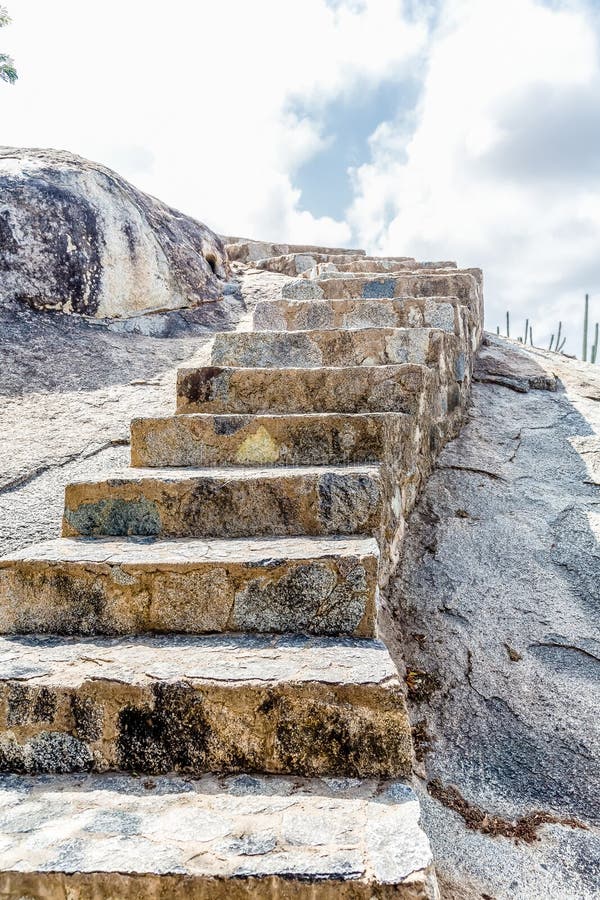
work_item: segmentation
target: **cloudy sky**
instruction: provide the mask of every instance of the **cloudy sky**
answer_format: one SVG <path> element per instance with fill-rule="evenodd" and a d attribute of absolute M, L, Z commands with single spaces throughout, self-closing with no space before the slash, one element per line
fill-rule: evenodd
<path fill-rule="evenodd" d="M 266 239 L 363 246 L 370 252 L 448 259 L 485 269 L 487 328 L 504 327 L 505 310 L 511 310 L 513 335 L 521 333 L 526 315 L 534 322 L 534 342 L 543 344 L 562 318 L 570 350 L 579 354 L 583 295 L 590 292 L 592 321 L 600 317 L 600 0 L 219 0 L 169 0 L 104 0 L 103 4 L 70 0 L 5 0 L 14 23 L 0 32 L 0 49 L 15 56 L 20 78 L 15 88 L 0 83 L 0 144 L 64 148 L 107 164 L 144 189 L 223 232 Z"/>

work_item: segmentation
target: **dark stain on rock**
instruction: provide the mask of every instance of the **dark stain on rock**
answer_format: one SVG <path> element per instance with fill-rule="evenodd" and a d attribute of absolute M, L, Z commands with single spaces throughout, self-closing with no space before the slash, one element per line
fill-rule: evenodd
<path fill-rule="evenodd" d="M 429 702 L 433 694 L 441 688 L 440 680 L 437 676 L 417 668 L 408 667 L 407 673 L 405 680 L 407 686 L 409 699 L 411 702 L 418 703 Z"/>
<path fill-rule="evenodd" d="M 21 774 L 64 774 L 72 772 L 88 771 L 92 769 L 94 761 L 92 753 L 84 743 L 71 735 L 59 732 L 42 732 L 23 744 L 19 743 L 12 737 L 0 738 L 0 771 Z"/>
<path fill-rule="evenodd" d="M 24 725 L 28 722 L 31 714 L 34 701 L 35 691 L 30 687 L 24 684 L 16 683 L 9 686 L 7 702 L 7 722 L 8 726 Z"/>
<path fill-rule="evenodd" d="M 365 475 L 343 476 L 332 474 L 322 475 L 318 482 L 319 512 L 320 519 L 327 529 L 342 534 L 351 533 L 365 525 L 368 521 L 372 521 L 380 500 L 380 493 L 377 483 L 370 477 Z"/>
<path fill-rule="evenodd" d="M 128 220 L 122 224 L 122 230 L 126 238 L 130 257 L 132 261 L 136 259 L 136 237 L 132 225 Z"/>
<path fill-rule="evenodd" d="M 457 788 L 451 785 L 444 786 L 439 778 L 433 778 L 427 785 L 429 794 L 445 806 L 460 815 L 468 829 L 495 837 L 501 836 L 519 842 L 532 843 L 538 839 L 538 829 L 545 824 L 557 824 L 573 828 L 587 830 L 587 826 L 582 822 L 574 818 L 563 818 L 544 811 L 534 811 L 512 820 L 508 820 L 488 812 L 465 799 Z"/>
<path fill-rule="evenodd" d="M 453 412 L 459 405 L 461 396 L 459 387 L 457 383 L 452 383 L 448 386 L 447 393 L 447 408 L 449 413 Z"/>
<path fill-rule="evenodd" d="M 390 298 L 394 297 L 395 281 L 392 277 L 385 279 L 379 279 L 366 282 L 363 287 L 362 294 L 363 299 L 367 299 Z"/>
<path fill-rule="evenodd" d="M 91 585 L 87 582 L 83 582 L 64 574 L 57 574 L 50 579 L 52 586 L 61 599 L 60 621 L 61 627 L 61 633 L 74 634 L 90 634 L 95 632 L 98 628 L 102 628 L 102 633 L 108 633 L 103 623 L 106 607 L 106 596 L 102 587 Z"/>
<path fill-rule="evenodd" d="M 47 687 L 43 687 L 39 689 L 33 706 L 32 715 L 32 721 L 36 723 L 51 723 L 56 715 L 57 701 L 56 695 Z"/>
<path fill-rule="evenodd" d="M 76 694 L 71 696 L 70 704 L 74 725 L 74 733 L 77 738 L 86 742 L 93 742 L 98 740 L 102 737 L 103 714 L 102 707 L 89 698 L 81 697 Z"/>
<path fill-rule="evenodd" d="M 11 227 L 10 218 L 10 213 L 7 211 L 0 213 L 0 271 L 10 269 L 12 262 L 7 258 L 18 252 L 19 246 L 15 238 Z"/>
<path fill-rule="evenodd" d="M 24 226 L 31 234 L 30 242 L 25 242 L 25 247 L 35 244 L 39 247 L 43 262 L 37 261 L 35 270 L 30 271 L 33 264 L 30 260 L 22 259 L 23 252 L 12 263 L 11 268 L 23 269 L 27 278 L 20 279 L 21 283 L 29 285 L 26 292 L 21 291 L 18 298 L 36 308 L 59 309 L 90 315 L 96 314 L 99 304 L 102 267 L 100 252 L 102 241 L 96 213 L 91 203 L 56 182 L 55 173 L 42 169 L 28 179 L 26 188 L 20 182 L 8 175 L 0 177 L 0 194 L 5 197 L 17 208 L 26 211 Z M 14 256 L 18 249 L 13 242 L 11 249 Z"/>
<path fill-rule="evenodd" d="M 162 774 L 172 771 L 198 773 L 206 767 L 207 744 L 211 731 L 205 713 L 203 696 L 187 682 L 173 684 L 161 682 L 153 686 L 154 706 L 127 706 L 119 713 L 117 747 L 118 760 L 120 768 L 151 774 Z"/>
<path fill-rule="evenodd" d="M 142 498 L 135 500 L 126 500 L 119 498 L 111 498 L 92 503 L 81 503 L 74 509 L 67 509 L 64 514 L 68 522 L 82 536 L 99 536 L 103 535 L 126 536 L 130 535 L 145 536 L 154 536 L 160 534 L 161 530 L 160 512 L 155 502 Z"/>
<path fill-rule="evenodd" d="M 215 435 L 228 436 L 232 435 L 250 423 L 251 418 L 246 416 L 214 416 L 213 424 Z"/>
<path fill-rule="evenodd" d="M 9 688 L 7 702 L 7 726 L 18 726 L 33 723 L 48 723 L 53 721 L 56 713 L 57 702 L 56 695 L 47 687 L 36 688 L 19 683 L 13 683 Z"/>
<path fill-rule="evenodd" d="M 183 396 L 190 404 L 195 404 L 209 401 L 213 399 L 213 388 L 212 381 L 224 372 L 223 368 L 219 367 L 205 367 L 188 371 L 181 375 L 178 384 L 178 392 L 179 396 Z"/>
<path fill-rule="evenodd" d="M 379 724 L 361 718 L 356 708 L 347 711 L 314 701 L 297 705 L 280 696 L 274 699 L 271 714 L 275 727 L 275 749 L 284 771 L 305 776 L 324 774 L 357 777 L 377 776 L 390 777 L 409 773 L 411 753 L 410 737 L 397 720 Z"/>

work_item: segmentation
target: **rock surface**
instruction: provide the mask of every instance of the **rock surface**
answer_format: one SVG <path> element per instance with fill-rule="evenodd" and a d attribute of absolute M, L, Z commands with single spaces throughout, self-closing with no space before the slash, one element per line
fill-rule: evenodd
<path fill-rule="evenodd" d="M 64 151 L 0 148 L 0 296 L 2 302 L 19 301 L 38 309 L 60 310 L 95 317 L 127 317 L 143 312 L 193 307 L 222 296 L 230 270 L 223 242 L 210 228 L 136 189 L 113 171 Z"/>
<path fill-rule="evenodd" d="M 455 900 L 492 897 L 496 900 L 596 900 L 600 895 L 600 845 L 598 797 L 600 793 L 600 734 L 596 717 L 600 682 L 600 493 L 600 369 L 492 337 L 477 359 L 470 420 L 459 437 L 445 448 L 410 522 L 399 572 L 391 598 L 389 631 L 395 635 L 407 665 L 407 679 L 421 769 L 426 830 L 431 837 L 444 897 Z M 519 818 L 541 812 L 549 823 L 533 829 L 533 844 L 519 838 Z"/>

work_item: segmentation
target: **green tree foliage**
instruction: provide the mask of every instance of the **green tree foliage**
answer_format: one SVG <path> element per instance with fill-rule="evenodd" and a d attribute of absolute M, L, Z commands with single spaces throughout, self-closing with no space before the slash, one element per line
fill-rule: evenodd
<path fill-rule="evenodd" d="M 18 76 L 12 58 L 6 54 L 0 52 L 0 80 L 13 84 L 16 81 Z M 11 21 L 6 9 L 2 6 L 0 6 L 0 28 L 10 23 Z"/>

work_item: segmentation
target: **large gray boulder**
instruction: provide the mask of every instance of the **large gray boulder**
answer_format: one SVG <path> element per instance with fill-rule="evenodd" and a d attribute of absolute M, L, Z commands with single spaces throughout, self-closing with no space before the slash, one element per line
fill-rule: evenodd
<path fill-rule="evenodd" d="M 64 151 L 11 148 L 0 148 L 0 303 L 21 301 L 39 309 L 61 310 L 96 317 L 127 317 L 145 312 L 193 307 L 222 296 L 229 269 L 223 242 L 208 227 L 140 191 L 109 169 Z"/>

